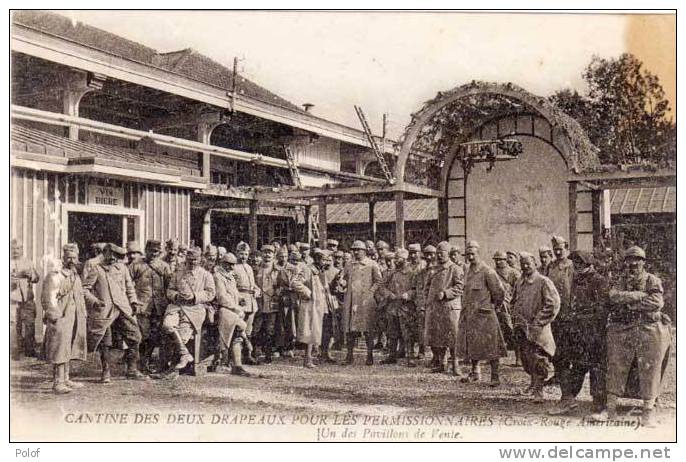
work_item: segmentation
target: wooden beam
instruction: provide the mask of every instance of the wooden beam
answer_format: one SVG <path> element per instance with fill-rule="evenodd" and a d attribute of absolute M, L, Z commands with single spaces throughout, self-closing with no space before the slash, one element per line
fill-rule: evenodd
<path fill-rule="evenodd" d="M 401 248 L 405 247 L 405 239 L 404 216 L 404 193 L 401 191 L 397 191 L 395 194 L 395 198 L 396 218 L 395 222 L 396 240 L 396 248 Z"/>
<path fill-rule="evenodd" d="M 573 251 L 577 249 L 577 245 L 578 241 L 577 236 L 577 182 L 569 182 L 569 198 L 568 196 L 569 203 L 569 242 L 570 250 Z"/>
<path fill-rule="evenodd" d="M 369 204 L 369 220 L 371 228 L 371 238 L 375 243 L 377 240 L 377 221 L 375 215 L 375 209 L 376 201 L 370 199 Z"/>
<path fill-rule="evenodd" d="M 204 250 L 207 246 L 211 244 L 211 215 L 212 209 L 207 209 L 207 210 L 203 218 L 202 231 L 202 244 Z"/>
<path fill-rule="evenodd" d="M 258 242 L 257 241 L 257 231 L 258 223 L 257 219 L 258 209 L 258 201 L 252 199 L 249 203 L 249 218 L 248 225 L 249 243 L 250 247 L 253 252 L 257 249 Z"/>
<path fill-rule="evenodd" d="M 311 243 L 312 238 L 311 231 L 312 233 L 312 228 L 311 224 L 312 220 L 312 213 L 311 206 L 308 205 L 304 207 L 305 211 L 304 216 L 304 231 L 303 242 Z"/>
<path fill-rule="evenodd" d="M 327 232 L 327 204 L 326 200 L 320 200 L 318 207 L 318 216 L 319 220 L 318 225 L 318 241 L 319 247 L 323 249 L 326 248 Z"/>
<path fill-rule="evenodd" d="M 595 248 L 595 244 L 599 242 L 602 235 L 603 221 L 602 213 L 601 209 L 603 197 L 603 190 L 594 190 L 592 193 L 592 217 L 593 239 L 593 243 Z"/>

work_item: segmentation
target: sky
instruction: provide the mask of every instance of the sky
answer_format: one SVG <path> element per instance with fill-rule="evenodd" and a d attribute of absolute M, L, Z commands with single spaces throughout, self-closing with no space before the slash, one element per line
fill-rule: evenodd
<path fill-rule="evenodd" d="M 64 15 L 139 42 L 163 52 L 191 47 L 230 68 L 235 55 L 240 58 L 239 69 L 244 76 L 296 104 L 313 103 L 315 115 L 359 128 L 353 105 L 361 105 L 374 131 L 380 133 L 382 113 L 388 113 L 390 137 L 400 136 L 411 115 L 436 94 L 474 80 L 513 82 L 538 95 L 547 96 L 559 89 L 569 87 L 585 92 L 581 73 L 593 56 L 614 57 L 626 51 L 626 17 L 607 14 L 549 14 L 377 12 L 173 12 L 62 11 Z"/>

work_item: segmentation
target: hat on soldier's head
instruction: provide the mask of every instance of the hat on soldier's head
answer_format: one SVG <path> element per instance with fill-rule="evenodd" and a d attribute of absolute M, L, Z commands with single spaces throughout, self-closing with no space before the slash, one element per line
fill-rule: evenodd
<path fill-rule="evenodd" d="M 126 255 L 126 250 L 123 248 L 113 243 L 108 243 L 107 245 L 106 243 L 104 250 L 108 250 L 115 254 L 115 255 L 122 256 L 122 257 Z"/>
<path fill-rule="evenodd" d="M 277 250 L 277 255 L 288 255 L 288 249 L 286 245 L 279 247 L 278 252 Z"/>
<path fill-rule="evenodd" d="M 75 243 L 66 243 L 62 248 L 63 255 L 64 254 L 74 254 L 78 256 L 79 252 L 79 248 L 77 244 Z"/>
<path fill-rule="evenodd" d="M 538 248 L 539 256 L 547 253 L 552 254 L 553 252 L 551 248 L 547 246 L 542 246 Z"/>
<path fill-rule="evenodd" d="M 520 257 L 520 253 L 514 250 L 507 250 L 506 253 L 506 255 L 511 255 L 515 257 L 515 258 L 519 258 Z"/>
<path fill-rule="evenodd" d="M 315 254 L 320 254 L 323 259 L 326 258 L 331 258 L 333 254 L 333 252 L 327 249 L 323 249 L 315 248 L 314 251 Z"/>
<path fill-rule="evenodd" d="M 165 246 L 167 250 L 178 250 L 180 246 L 178 241 L 175 239 L 170 239 L 166 241 L 166 245 Z"/>
<path fill-rule="evenodd" d="M 395 252 L 387 251 L 386 251 L 383 256 L 384 259 L 388 261 L 396 258 L 396 256 Z"/>
<path fill-rule="evenodd" d="M 531 253 L 527 252 L 521 252 L 520 251 L 519 256 L 520 261 L 531 261 L 532 263 L 535 262 L 535 258 L 534 257 Z"/>
<path fill-rule="evenodd" d="M 316 247 L 312 250 L 312 254 L 315 255 L 321 255 L 323 251 L 324 250 L 318 247 Z"/>
<path fill-rule="evenodd" d="M 217 249 L 217 253 L 218 257 L 222 257 L 227 254 L 227 250 L 226 248 L 222 246 L 218 246 Z"/>
<path fill-rule="evenodd" d="M 226 254 L 221 257 L 220 262 L 231 264 L 237 264 L 237 260 L 236 256 L 232 253 L 231 252 L 227 252 Z"/>
<path fill-rule="evenodd" d="M 102 252 L 103 251 L 106 245 L 106 243 L 100 242 L 95 242 L 97 243 L 93 243 L 90 245 L 90 249 L 91 251 L 95 251 Z"/>
<path fill-rule="evenodd" d="M 583 250 L 576 250 L 570 253 L 569 258 L 573 261 L 579 261 L 587 265 L 591 265 L 595 263 L 595 260 L 593 255 L 591 252 Z"/>
<path fill-rule="evenodd" d="M 202 256 L 202 250 L 198 247 L 192 247 L 187 250 L 187 251 L 186 255 L 187 259 L 200 259 Z"/>
<path fill-rule="evenodd" d="M 383 249 L 385 250 L 390 248 L 389 244 L 382 240 L 378 240 L 376 244 L 376 249 Z"/>
<path fill-rule="evenodd" d="M 289 244 L 287 248 L 288 252 L 290 253 L 294 252 L 298 252 L 299 251 L 297 246 L 293 244 Z"/>
<path fill-rule="evenodd" d="M 242 241 L 238 243 L 236 247 L 236 251 L 241 252 L 241 251 L 245 251 L 250 252 L 250 247 L 248 243 Z"/>
<path fill-rule="evenodd" d="M 432 245 L 426 245 L 423 250 L 423 253 L 434 253 L 435 255 L 437 248 Z"/>
<path fill-rule="evenodd" d="M 416 243 L 414 243 L 408 245 L 408 251 L 411 252 L 421 252 L 421 248 L 420 244 Z"/>
<path fill-rule="evenodd" d="M 646 259 L 646 255 L 644 250 L 638 246 L 632 246 L 625 251 L 624 258 L 626 259 L 631 258 L 635 258 Z"/>
<path fill-rule="evenodd" d="M 450 253 L 460 253 L 460 247 L 456 244 L 451 244 Z"/>
<path fill-rule="evenodd" d="M 136 241 L 129 241 L 126 246 L 126 252 L 129 253 L 141 253 L 140 246 L 138 242 Z"/>
<path fill-rule="evenodd" d="M 367 240 L 365 244 L 367 249 L 375 249 L 375 243 L 372 241 L 371 240 Z"/>
<path fill-rule="evenodd" d="M 326 244 L 330 246 L 336 246 L 336 248 L 339 244 L 337 240 L 333 239 L 327 239 Z"/>
<path fill-rule="evenodd" d="M 496 251 L 493 256 L 493 260 L 505 260 L 506 258 L 506 254 L 502 251 Z"/>
<path fill-rule="evenodd" d="M 310 244 L 308 243 L 299 243 L 298 245 L 298 249 L 301 250 L 309 250 L 310 248 Z"/>
<path fill-rule="evenodd" d="M 333 255 L 334 258 L 343 258 L 345 257 L 345 253 L 341 250 L 338 250 L 334 252 Z"/>
<path fill-rule="evenodd" d="M 360 241 L 361 240 L 357 240 L 355 241 L 354 241 L 351 247 L 351 250 L 367 250 L 367 247 L 364 242 Z"/>
<path fill-rule="evenodd" d="M 275 252 L 275 247 L 269 244 L 264 244 L 261 249 L 262 252 Z"/>
<path fill-rule="evenodd" d="M 158 240 L 148 240 L 146 243 L 146 247 L 145 245 L 146 250 L 151 250 L 156 251 L 154 250 L 160 251 L 161 249 L 161 242 Z"/>
<path fill-rule="evenodd" d="M 209 257 L 216 257 L 218 253 L 217 247 L 211 244 L 208 244 L 205 249 L 205 255 Z"/>
<path fill-rule="evenodd" d="M 566 239 L 564 237 L 560 236 L 553 235 L 551 238 L 551 243 L 553 248 L 560 247 L 567 247 L 568 244 Z"/>
<path fill-rule="evenodd" d="M 188 247 L 187 245 L 182 243 L 178 245 L 178 251 L 179 253 L 186 252 L 188 251 Z"/>
<path fill-rule="evenodd" d="M 445 251 L 450 252 L 452 246 L 451 246 L 449 242 L 445 241 L 441 241 L 436 247 L 437 252 L 441 252 Z"/>
<path fill-rule="evenodd" d="M 289 253 L 289 259 L 291 259 L 297 261 L 301 261 L 302 257 L 302 254 L 297 250 L 296 250 Z"/>
<path fill-rule="evenodd" d="M 399 258 L 406 259 L 409 257 L 409 253 L 406 249 L 402 248 L 395 250 L 395 257 Z"/>
<path fill-rule="evenodd" d="M 466 245 L 465 250 L 473 249 L 477 250 L 480 249 L 480 246 L 478 242 L 474 240 L 470 240 L 472 241 L 468 241 Z"/>

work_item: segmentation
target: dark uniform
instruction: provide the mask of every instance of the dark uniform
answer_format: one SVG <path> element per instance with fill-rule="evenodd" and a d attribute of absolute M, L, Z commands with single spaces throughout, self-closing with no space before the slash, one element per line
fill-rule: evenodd
<path fill-rule="evenodd" d="M 12 326 L 11 335 L 13 340 L 11 344 L 13 357 L 18 358 L 24 355 L 35 356 L 35 325 L 36 309 L 33 285 L 39 281 L 39 276 L 32 263 L 21 256 L 22 248 L 21 243 L 13 239 L 11 245 L 12 258 L 10 262 L 10 318 Z"/>

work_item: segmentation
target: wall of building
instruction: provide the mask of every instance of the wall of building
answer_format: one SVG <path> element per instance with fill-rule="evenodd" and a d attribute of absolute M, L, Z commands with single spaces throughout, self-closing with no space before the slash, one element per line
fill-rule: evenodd
<path fill-rule="evenodd" d="M 305 166 L 310 166 L 334 170 L 340 170 L 341 164 L 340 145 L 340 141 L 330 138 L 319 136 L 310 137 L 308 132 L 295 129 L 295 134 L 289 144 L 299 164 Z"/>

